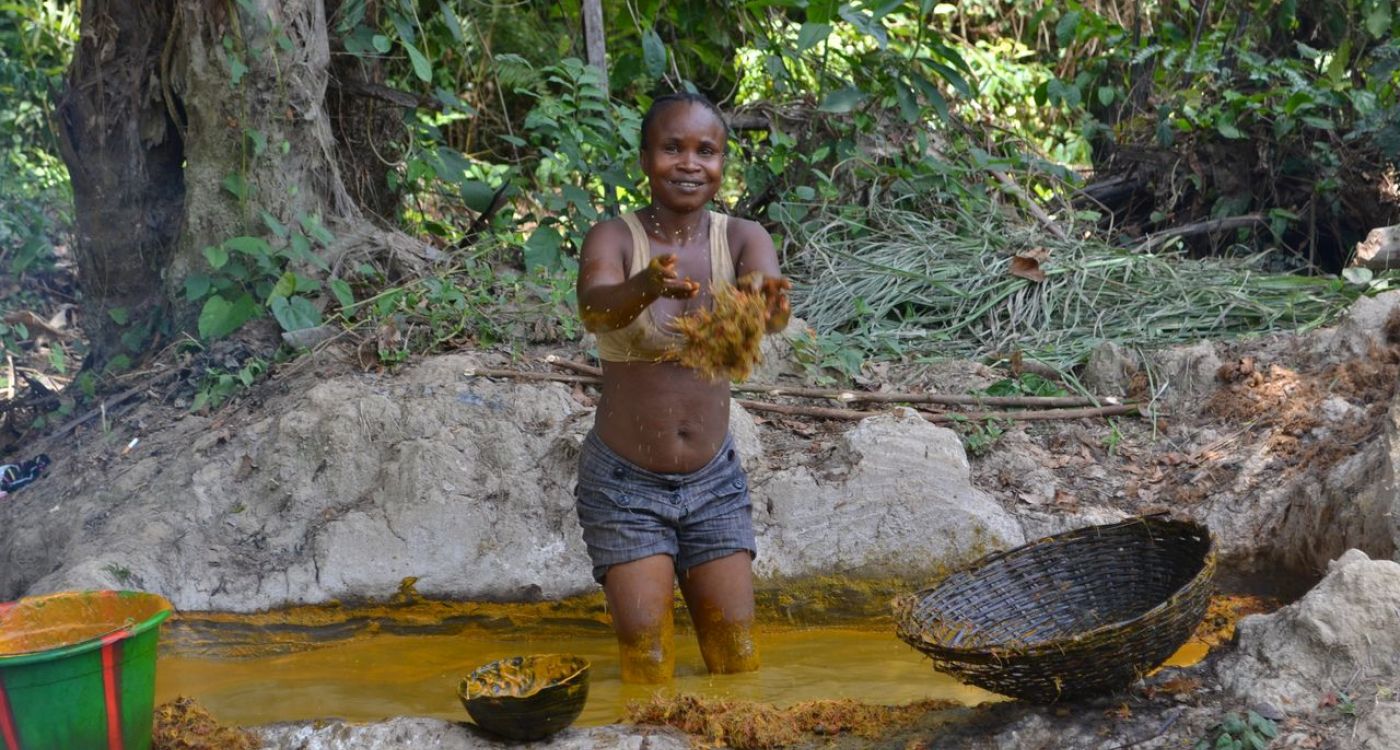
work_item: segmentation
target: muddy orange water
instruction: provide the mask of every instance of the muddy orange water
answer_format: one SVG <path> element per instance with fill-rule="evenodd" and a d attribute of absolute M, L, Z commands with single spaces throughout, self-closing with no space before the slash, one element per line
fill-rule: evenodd
<path fill-rule="evenodd" d="M 277 721 L 333 717 L 364 721 L 405 714 L 465 721 L 466 714 L 456 696 L 457 683 L 476 666 L 506 656 L 537 653 L 575 653 L 591 661 L 589 698 L 578 724 L 595 725 L 617 722 L 627 701 L 647 698 L 657 689 L 621 684 L 616 642 L 609 633 L 554 632 L 510 633 L 470 628 L 454 635 L 372 635 L 306 651 L 229 659 L 182 652 L 178 647 L 165 649 L 158 666 L 157 703 L 182 695 L 194 697 L 221 721 L 245 725 Z M 676 678 L 662 690 L 751 699 L 783 704 L 812 699 L 846 697 L 875 703 L 896 704 L 927 698 L 949 699 L 968 704 L 997 699 L 995 695 L 957 682 L 933 670 L 927 660 L 895 637 L 891 628 L 876 630 L 863 628 L 763 629 L 757 636 L 763 667 L 755 673 L 715 676 L 707 674 L 693 635 L 681 631 L 676 640 Z"/>
<path fill-rule="evenodd" d="M 221 615 L 213 622 L 189 618 L 177 623 L 163 645 L 157 680 L 157 702 L 193 696 L 221 721 L 243 725 L 331 717 L 363 721 L 408 714 L 464 721 L 466 715 L 455 694 L 459 680 L 480 665 L 505 656 L 573 652 L 591 661 L 589 698 L 579 725 L 598 725 L 618 721 L 627 701 L 649 698 L 656 690 L 758 700 L 783 705 L 823 698 L 851 698 L 872 703 L 898 704 L 925 699 L 947 699 L 970 705 L 1000 698 L 934 671 L 927 660 L 895 637 L 889 622 L 875 621 L 809 628 L 763 626 L 757 636 L 763 667 L 756 673 L 716 676 L 707 674 L 692 633 L 685 629 L 676 634 L 676 679 L 661 688 L 622 685 L 616 643 L 603 623 L 561 625 L 537 612 L 524 614 L 525 624 L 506 621 L 499 613 L 455 626 L 453 633 L 393 634 L 453 619 L 433 610 L 407 610 L 396 618 L 383 611 L 366 615 L 347 612 L 306 624 L 322 615 L 293 618 L 302 624 L 290 630 L 259 616 L 244 618 Z M 1238 616 L 1264 607 L 1234 596 L 1217 599 L 1198 633 L 1167 663 L 1178 667 L 1195 663 L 1232 631 Z"/>

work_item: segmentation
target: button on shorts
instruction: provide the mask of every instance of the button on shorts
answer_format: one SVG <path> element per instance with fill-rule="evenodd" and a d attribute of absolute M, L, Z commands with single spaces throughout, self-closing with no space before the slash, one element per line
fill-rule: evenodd
<path fill-rule="evenodd" d="M 678 573 L 738 551 L 756 552 L 748 483 L 731 436 L 727 435 L 715 457 L 698 471 L 681 474 L 656 473 L 637 466 L 612 452 L 593 431 L 584 440 L 579 463 L 578 483 L 575 489 L 577 514 L 592 563 L 594 579 L 602 583 L 609 567 L 659 554 L 671 555 Z"/>

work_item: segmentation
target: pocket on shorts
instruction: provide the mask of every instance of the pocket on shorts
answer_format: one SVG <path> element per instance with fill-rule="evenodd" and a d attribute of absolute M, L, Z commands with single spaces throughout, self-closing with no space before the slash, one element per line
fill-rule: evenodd
<path fill-rule="evenodd" d="M 576 490 L 576 500 L 581 505 L 602 510 L 617 509 L 630 509 L 637 499 L 633 494 L 619 488 L 604 486 L 593 486 L 587 487 L 580 485 Z"/>

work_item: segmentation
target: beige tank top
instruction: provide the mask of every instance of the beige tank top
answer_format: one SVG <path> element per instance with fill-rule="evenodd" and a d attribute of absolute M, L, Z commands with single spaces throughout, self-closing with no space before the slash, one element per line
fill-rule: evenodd
<path fill-rule="evenodd" d="M 614 362 L 655 362 L 673 358 L 678 350 L 681 342 L 680 336 L 663 330 L 656 324 L 652 314 L 652 307 L 648 306 L 624 328 L 597 334 L 597 343 L 600 360 Z M 712 284 L 716 287 L 735 284 L 736 276 L 727 236 L 727 215 L 710 211 L 709 242 Z M 642 272 L 651 261 L 650 242 L 636 212 L 628 212 L 621 217 L 628 228 L 632 239 L 632 252 L 628 274 L 629 278 Z"/>

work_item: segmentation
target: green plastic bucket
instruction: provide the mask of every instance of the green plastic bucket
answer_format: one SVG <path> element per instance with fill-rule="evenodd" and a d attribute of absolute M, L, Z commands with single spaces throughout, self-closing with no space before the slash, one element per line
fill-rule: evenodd
<path fill-rule="evenodd" d="M 170 603 L 158 595 L 132 591 L 84 591 L 25 598 L 11 603 L 0 603 L 0 750 L 149 750 L 151 743 L 159 624 L 172 612 Z"/>

